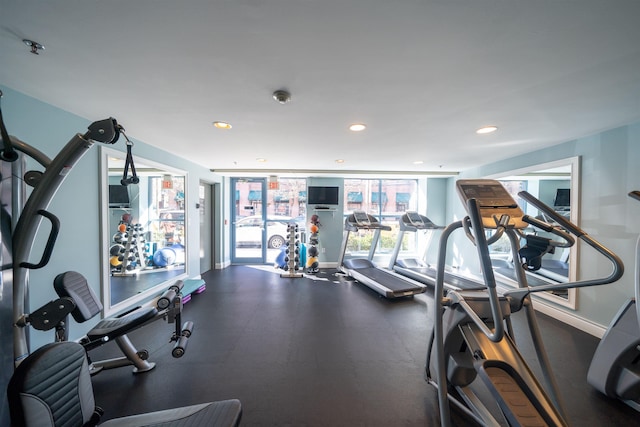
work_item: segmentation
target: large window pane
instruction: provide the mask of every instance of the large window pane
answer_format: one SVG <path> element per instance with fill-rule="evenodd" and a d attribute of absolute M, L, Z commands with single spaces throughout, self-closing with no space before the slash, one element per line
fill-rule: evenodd
<path fill-rule="evenodd" d="M 345 202 L 344 213 L 345 217 L 357 210 L 362 210 L 373 216 L 383 224 L 390 226 L 392 231 L 382 231 L 376 253 L 379 254 L 390 254 L 394 247 L 398 234 L 398 222 L 400 215 L 409 210 L 417 210 L 417 180 L 407 179 L 398 180 L 388 179 L 345 179 L 344 184 L 344 198 Z M 360 256 L 370 249 L 372 238 L 372 232 L 363 231 L 362 233 L 353 233 L 349 241 L 347 252 L 356 253 Z M 403 240 L 403 250 L 415 251 L 416 246 L 416 236 L 407 235 Z"/>

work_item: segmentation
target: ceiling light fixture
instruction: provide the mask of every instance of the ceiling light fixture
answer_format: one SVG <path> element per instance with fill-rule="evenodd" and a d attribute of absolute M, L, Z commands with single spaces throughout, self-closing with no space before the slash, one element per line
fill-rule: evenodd
<path fill-rule="evenodd" d="M 478 129 L 476 131 L 477 134 L 486 134 L 494 132 L 498 129 L 498 127 L 493 125 L 489 125 L 491 126 L 485 126 Z"/>
<path fill-rule="evenodd" d="M 358 132 L 362 131 L 366 129 L 366 125 L 361 123 L 354 123 L 349 126 L 349 130 L 353 131 L 354 132 Z"/>
<path fill-rule="evenodd" d="M 346 161 L 343 159 L 336 159 L 335 162 L 339 164 L 342 164 Z"/>
<path fill-rule="evenodd" d="M 232 125 L 226 122 L 220 121 L 217 121 L 213 122 L 213 124 L 216 128 L 224 130 L 228 130 L 232 128 Z"/>
<path fill-rule="evenodd" d="M 287 91 L 283 89 L 282 89 L 274 91 L 272 95 L 272 96 L 274 100 L 281 104 L 285 104 L 291 101 L 291 94 Z"/>
<path fill-rule="evenodd" d="M 413 161 L 414 166 L 415 165 L 419 165 L 424 163 L 424 161 L 420 160 L 415 160 L 417 161 Z"/>
<path fill-rule="evenodd" d="M 255 160 L 261 163 L 263 163 L 267 162 L 267 159 L 263 158 L 258 158 Z"/>
<path fill-rule="evenodd" d="M 27 39 L 23 39 L 23 43 L 24 43 L 31 48 L 31 53 L 38 55 L 38 50 L 45 50 L 45 47 L 41 44 L 32 40 Z"/>

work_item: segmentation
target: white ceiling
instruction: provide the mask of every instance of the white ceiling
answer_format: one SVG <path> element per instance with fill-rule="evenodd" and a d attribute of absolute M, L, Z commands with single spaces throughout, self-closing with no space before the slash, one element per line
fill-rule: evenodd
<path fill-rule="evenodd" d="M 0 0 L 0 83 L 92 121 L 113 116 L 125 127 L 128 135 L 213 169 L 436 171 L 458 171 L 640 120 L 640 2 L 636 0 L 219 0 L 103 0 Z M 292 101 L 282 106 L 271 98 L 273 91 L 284 88 L 292 93 Z M 26 37 L 43 44 L 46 49 L 34 56 L 23 42 Z M 500 128 L 491 135 L 477 136 L 474 130 L 490 123 Z M 365 122 L 369 129 L 356 134 L 346 129 L 351 122 Z M 211 125 L 216 119 L 231 122 L 233 129 L 221 132 Z"/>

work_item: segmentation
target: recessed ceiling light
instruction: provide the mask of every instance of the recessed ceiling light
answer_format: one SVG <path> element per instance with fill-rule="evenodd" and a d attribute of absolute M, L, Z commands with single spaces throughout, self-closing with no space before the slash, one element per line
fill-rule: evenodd
<path fill-rule="evenodd" d="M 421 160 L 417 160 L 413 162 L 413 164 L 418 165 L 422 164 L 425 162 Z"/>
<path fill-rule="evenodd" d="M 499 128 L 496 126 L 491 125 L 489 126 L 485 126 L 478 129 L 476 131 L 477 134 L 486 134 L 494 132 Z"/>
<path fill-rule="evenodd" d="M 213 124 L 216 128 L 220 129 L 227 130 L 232 128 L 232 125 L 226 122 L 220 121 L 217 121 L 213 122 Z"/>
<path fill-rule="evenodd" d="M 263 158 L 258 158 L 255 160 L 262 163 L 267 162 L 267 159 Z"/>
<path fill-rule="evenodd" d="M 345 162 L 345 160 L 343 159 L 336 159 L 335 161 L 336 163 L 341 164 Z"/>
<path fill-rule="evenodd" d="M 356 132 L 362 131 L 366 129 L 366 125 L 361 123 L 354 123 L 349 126 L 349 130 Z"/>

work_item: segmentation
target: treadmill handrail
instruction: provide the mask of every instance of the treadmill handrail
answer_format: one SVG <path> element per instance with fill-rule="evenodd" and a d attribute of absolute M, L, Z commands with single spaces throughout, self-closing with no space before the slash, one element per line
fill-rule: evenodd
<path fill-rule="evenodd" d="M 368 215 L 370 219 L 374 219 L 367 225 L 362 225 L 357 223 L 354 218 L 353 214 L 350 214 L 345 220 L 344 230 L 348 231 L 369 230 L 374 230 L 391 231 L 392 229 L 390 226 L 382 224 L 370 215 Z"/>

